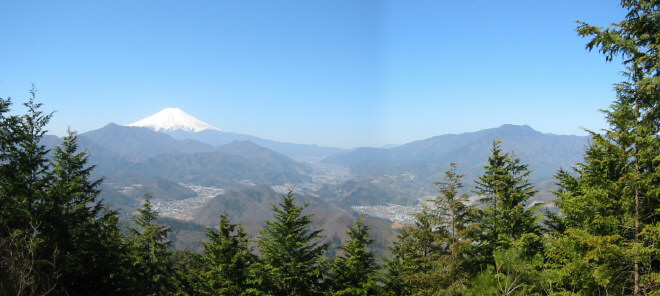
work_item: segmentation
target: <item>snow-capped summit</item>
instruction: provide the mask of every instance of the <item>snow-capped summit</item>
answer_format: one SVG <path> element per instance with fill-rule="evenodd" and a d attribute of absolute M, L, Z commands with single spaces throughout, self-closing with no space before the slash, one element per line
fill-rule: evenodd
<path fill-rule="evenodd" d="M 153 115 L 133 123 L 125 125 L 128 126 L 135 126 L 152 128 L 156 131 L 166 131 L 166 132 L 178 130 L 182 130 L 190 132 L 198 132 L 206 130 L 213 130 L 222 131 L 222 130 L 204 122 L 190 115 L 179 108 L 166 108 Z"/>

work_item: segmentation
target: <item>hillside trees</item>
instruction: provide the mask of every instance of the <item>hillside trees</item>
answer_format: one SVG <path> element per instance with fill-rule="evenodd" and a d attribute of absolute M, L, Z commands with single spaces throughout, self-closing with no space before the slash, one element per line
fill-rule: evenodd
<path fill-rule="evenodd" d="M 443 245 L 444 231 L 440 228 L 441 232 L 433 231 L 439 229 L 433 216 L 428 208 L 424 208 L 422 212 L 415 214 L 415 220 L 414 224 L 404 226 L 390 249 L 391 257 L 386 259 L 386 270 L 385 289 L 392 295 L 411 295 L 428 288 L 426 279 L 433 271 L 435 261 L 438 260 L 440 255 L 444 254 L 445 245 Z"/>

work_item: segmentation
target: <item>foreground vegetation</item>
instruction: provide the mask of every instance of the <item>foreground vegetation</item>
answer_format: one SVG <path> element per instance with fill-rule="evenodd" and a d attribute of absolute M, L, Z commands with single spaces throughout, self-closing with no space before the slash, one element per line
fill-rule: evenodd
<path fill-rule="evenodd" d="M 148 195 L 129 228 L 120 225 L 117 213 L 98 200 L 100 180 L 92 180 L 90 174 L 95 167 L 87 165 L 87 156 L 78 150 L 75 132 L 68 135 L 60 146 L 49 152 L 40 142 L 50 115 L 42 112 L 33 92 L 24 115 L 9 115 L 10 99 L 0 99 L 0 295 L 466 295 L 602 295 L 607 294 L 660 295 L 660 140 L 658 136 L 660 129 L 660 15 L 657 1 L 622 1 L 629 12 L 625 20 L 606 30 L 581 23 L 578 34 L 592 38 L 586 47 L 599 49 L 609 61 L 619 56 L 624 59 L 627 80 L 616 85 L 617 99 L 605 113 L 610 128 L 602 133 L 593 132 L 583 163 L 557 173 L 557 213 L 541 213 L 528 201 L 537 193 L 528 181 L 529 167 L 512 153 L 503 152 L 497 139 L 473 193 L 481 199 L 476 203 L 469 202 L 456 165 L 452 165 L 438 185 L 438 194 L 416 218 L 416 223 L 403 228 L 391 249 L 391 256 L 379 262 L 370 249 L 369 229 L 361 219 L 347 230 L 348 238 L 337 258 L 324 257 L 329 245 L 320 243 L 321 231 L 309 227 L 313 217 L 304 212 L 306 206 L 297 204 L 293 192 L 284 196 L 281 202 L 273 206 L 273 215 L 253 244 L 244 229 L 221 214 L 217 228 L 209 228 L 200 253 L 170 251 L 168 239 L 169 228 L 158 224 Z"/>

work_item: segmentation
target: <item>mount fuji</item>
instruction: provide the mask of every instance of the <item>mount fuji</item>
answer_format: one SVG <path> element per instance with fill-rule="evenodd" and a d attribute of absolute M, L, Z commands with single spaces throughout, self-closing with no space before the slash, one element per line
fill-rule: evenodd
<path fill-rule="evenodd" d="M 325 147 L 314 145 L 299 144 L 280 142 L 243 134 L 228 132 L 200 120 L 178 108 L 165 108 L 159 112 L 136 122 L 125 125 L 132 127 L 142 127 L 147 128 L 170 135 L 173 139 L 184 140 L 188 139 L 198 141 L 213 145 L 224 145 L 236 141 L 250 141 L 254 143 L 290 157 L 296 160 L 317 160 L 324 157 L 348 151 L 343 149 L 331 147 Z"/>
<path fill-rule="evenodd" d="M 179 130 L 190 132 L 200 132 L 206 130 L 222 131 L 222 130 L 204 122 L 190 115 L 179 108 L 166 108 L 153 115 L 133 123 L 126 125 L 129 126 L 148 127 L 157 131 L 162 131 L 167 132 Z"/>

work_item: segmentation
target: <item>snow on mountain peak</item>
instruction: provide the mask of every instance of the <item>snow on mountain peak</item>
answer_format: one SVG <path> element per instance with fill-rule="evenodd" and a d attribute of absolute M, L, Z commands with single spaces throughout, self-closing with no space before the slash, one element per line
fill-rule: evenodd
<path fill-rule="evenodd" d="M 134 126 L 151 128 L 157 131 L 169 131 L 182 130 L 192 132 L 199 132 L 205 130 L 213 130 L 222 131 L 222 130 L 204 122 L 190 115 L 179 108 L 166 108 L 153 115 L 133 123 L 125 125 L 128 126 Z"/>

